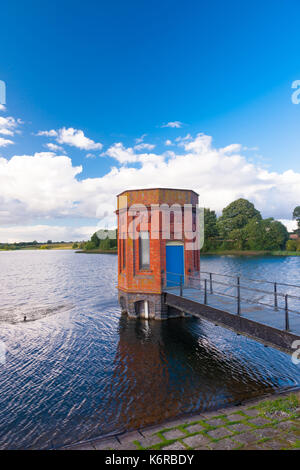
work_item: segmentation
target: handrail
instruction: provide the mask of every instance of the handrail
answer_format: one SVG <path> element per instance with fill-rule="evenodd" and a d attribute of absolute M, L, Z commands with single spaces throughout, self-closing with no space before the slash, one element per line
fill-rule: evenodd
<path fill-rule="evenodd" d="M 207 305 L 208 301 L 208 289 L 207 284 L 209 281 L 210 287 L 210 294 L 214 294 L 220 296 L 229 297 L 237 300 L 237 315 L 241 315 L 241 302 L 243 302 L 260 305 L 265 307 L 272 308 L 276 311 L 281 310 L 285 312 L 285 330 L 289 332 L 289 312 L 297 314 L 300 314 L 300 312 L 289 308 L 288 299 L 295 299 L 300 301 L 300 296 L 296 296 L 292 294 L 277 292 L 277 286 L 281 285 L 300 288 L 300 286 L 294 286 L 290 284 L 281 283 L 277 282 L 253 280 L 245 277 L 243 278 L 254 282 L 264 282 L 275 285 L 273 292 L 246 286 L 241 284 L 241 277 L 239 276 L 226 275 L 201 271 L 198 276 L 184 275 L 180 273 L 165 272 L 166 280 L 169 275 L 178 276 L 180 282 L 176 284 L 176 280 L 171 280 L 170 278 L 167 280 L 168 284 L 175 284 L 169 288 L 180 287 L 180 296 L 183 296 L 183 289 L 187 287 L 197 290 L 204 291 L 204 304 Z M 274 304 L 272 305 L 262 302 L 258 300 L 241 297 L 241 289 L 266 295 L 274 296 Z M 232 295 L 228 293 L 216 291 L 213 287 L 215 284 L 237 289 L 237 295 Z M 237 280 L 237 283 L 232 284 L 215 280 L 212 276 L 217 275 Z M 199 281 L 199 287 L 193 285 L 185 284 L 185 279 Z M 283 298 L 285 302 L 284 308 L 278 305 L 278 297 Z M 208 274 L 210 278 L 201 278 L 201 274 Z M 204 282 L 204 287 L 201 286 Z"/>
<path fill-rule="evenodd" d="M 274 295 L 274 291 L 272 292 L 254 288 L 242 285 L 243 284 L 234 284 L 224 283 L 220 281 L 216 281 L 214 278 L 213 283 L 216 284 L 223 285 L 229 287 L 239 287 L 242 289 L 265 294 Z M 190 279 L 194 279 L 200 282 L 203 281 L 200 277 L 201 276 L 197 277 L 188 275 L 186 277 Z M 288 294 L 290 298 L 299 299 L 300 301 L 300 295 L 296 296 L 292 294 Z M 166 272 L 166 274 L 176 275 L 177 276 L 181 276 L 181 273 Z M 280 292 L 276 292 L 277 297 L 278 296 L 285 297 L 286 294 Z M 216 274 L 218 273 L 213 273 L 205 272 L 201 271 L 201 273 L 208 274 Z M 280 283 L 268 281 L 271 284 L 276 284 L 278 285 Z M 239 276 L 228 276 L 228 277 L 235 278 L 239 277 L 240 278 Z M 173 283 L 176 281 L 168 281 Z M 221 274 L 220 274 L 220 276 L 226 276 Z M 293 285 L 286 284 L 286 285 L 291 286 Z M 300 286 L 295 286 L 299 287 L 300 289 Z M 280 284 L 283 285 L 285 284 Z"/>
<path fill-rule="evenodd" d="M 272 284 L 276 283 L 278 285 L 282 285 L 288 287 L 300 288 L 300 285 L 296 285 L 292 284 L 284 283 L 277 281 L 271 281 L 259 279 L 255 279 L 249 278 L 245 276 L 239 276 L 241 280 L 242 279 L 243 279 L 254 282 L 267 283 Z M 218 273 L 201 271 L 201 273 L 206 274 L 211 274 L 225 277 L 236 278 L 237 276 L 228 275 L 226 274 L 222 274 Z"/>

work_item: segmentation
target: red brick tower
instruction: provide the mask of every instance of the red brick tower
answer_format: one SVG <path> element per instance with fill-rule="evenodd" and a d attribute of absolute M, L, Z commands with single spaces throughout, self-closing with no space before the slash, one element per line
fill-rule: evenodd
<path fill-rule="evenodd" d="M 163 302 L 163 286 L 176 287 L 181 282 L 187 283 L 199 276 L 200 266 L 200 253 L 199 246 L 192 241 L 197 230 L 197 214 L 198 194 L 191 190 L 167 189 L 156 188 L 124 191 L 117 196 L 118 202 L 117 208 L 118 224 L 118 280 L 119 300 L 122 310 L 132 317 L 164 319 L 174 315 L 169 312 Z"/>

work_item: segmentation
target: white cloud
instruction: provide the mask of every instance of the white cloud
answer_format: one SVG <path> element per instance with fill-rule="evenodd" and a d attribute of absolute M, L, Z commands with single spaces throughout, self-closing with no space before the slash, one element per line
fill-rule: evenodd
<path fill-rule="evenodd" d="M 280 222 L 284 224 L 287 228 L 289 232 L 293 232 L 296 228 L 297 230 L 297 222 L 295 220 L 281 219 L 280 218 Z"/>
<path fill-rule="evenodd" d="M 58 131 L 57 143 L 62 144 L 67 144 L 78 148 L 84 150 L 101 150 L 103 146 L 101 143 L 96 143 L 92 140 L 86 137 L 82 130 L 78 130 L 71 128 L 63 128 Z"/>
<path fill-rule="evenodd" d="M 145 143 L 141 143 L 136 145 L 135 144 L 134 149 L 139 151 L 142 150 L 152 150 L 156 147 L 155 146 L 154 144 Z"/>
<path fill-rule="evenodd" d="M 17 121 L 12 117 L 4 117 L 0 116 L 0 134 L 8 136 L 13 136 L 17 127 L 19 122 Z"/>
<path fill-rule="evenodd" d="M 183 124 L 179 121 L 172 121 L 174 122 L 169 122 L 165 124 L 164 124 L 160 127 L 165 128 L 167 127 L 172 128 L 181 128 Z"/>
<path fill-rule="evenodd" d="M 172 146 L 173 144 L 171 140 L 169 139 L 168 138 L 165 142 L 165 145 L 168 146 Z"/>
<path fill-rule="evenodd" d="M 55 137 L 58 135 L 58 134 L 56 130 L 50 130 L 48 131 L 40 131 L 35 135 L 38 136 Z"/>
<path fill-rule="evenodd" d="M 58 144 L 66 144 L 78 148 L 82 150 L 101 150 L 103 146 L 101 143 L 97 143 L 85 136 L 84 131 L 72 128 L 66 128 L 64 127 L 58 130 L 40 131 L 36 134 L 38 136 L 55 137 Z"/>
<path fill-rule="evenodd" d="M 1 104 L 0 105 L 0 111 L 6 111 L 6 109 L 5 105 Z"/>
<path fill-rule="evenodd" d="M 138 144 L 144 141 L 144 139 L 147 135 L 148 134 L 143 134 L 140 138 L 136 138 L 135 141 L 136 144 Z"/>
<path fill-rule="evenodd" d="M 52 152 L 60 152 L 65 153 L 65 152 L 64 148 L 55 144 L 51 143 L 47 143 L 46 145 L 45 143 L 45 147 L 46 147 Z"/>
<path fill-rule="evenodd" d="M 241 151 L 242 147 L 240 144 L 231 144 L 221 149 L 220 150 L 225 154 L 229 154 L 236 153 Z"/>
<path fill-rule="evenodd" d="M 118 162 L 118 167 L 113 167 L 108 173 L 101 177 L 77 179 L 82 171 L 82 166 L 73 166 L 70 158 L 62 155 L 58 156 L 51 152 L 38 153 L 32 156 L 15 156 L 8 160 L 0 157 L 0 226 L 3 234 L 7 232 L 7 237 L 13 238 L 17 233 L 11 233 L 11 228 L 4 229 L 4 225 L 13 226 L 37 225 L 34 221 L 62 218 L 67 221 L 76 218 L 96 218 L 107 225 L 115 220 L 116 195 L 125 189 L 144 188 L 156 186 L 193 189 L 200 194 L 199 201 L 201 205 L 215 210 L 219 213 L 228 204 L 238 198 L 243 197 L 252 201 L 265 217 L 290 220 L 294 207 L 300 203 L 300 173 L 289 170 L 282 173 L 268 171 L 249 161 L 241 153 L 239 146 L 230 147 L 230 152 L 213 146 L 211 137 L 199 133 L 195 138 L 182 141 L 182 146 L 177 148 L 177 152 L 153 153 L 136 153 L 133 148 L 127 148 L 121 143 L 116 143 L 108 149 L 107 154 Z M 58 237 L 53 233 L 45 238 L 60 239 L 75 238 L 58 233 Z M 35 238 L 28 227 L 27 233 L 29 241 Z"/>
<path fill-rule="evenodd" d="M 94 154 L 90 153 L 89 152 L 86 156 L 86 158 L 88 158 L 95 159 L 96 157 Z"/>
<path fill-rule="evenodd" d="M 11 140 L 2 138 L 1 136 L 0 139 L 0 147 L 5 147 L 9 145 L 13 144 L 15 143 Z"/>

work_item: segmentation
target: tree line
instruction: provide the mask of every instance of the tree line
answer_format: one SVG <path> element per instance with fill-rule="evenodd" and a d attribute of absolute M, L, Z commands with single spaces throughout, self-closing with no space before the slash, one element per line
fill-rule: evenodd
<path fill-rule="evenodd" d="M 216 212 L 207 208 L 204 211 L 204 231 L 205 241 L 202 251 L 207 252 L 211 251 L 234 250 L 243 251 L 247 250 L 254 251 L 268 251 L 285 250 L 294 251 L 300 248 L 300 242 L 296 240 L 289 240 L 289 234 L 285 225 L 273 218 L 269 218 L 263 219 L 261 214 L 252 203 L 245 199 L 241 198 L 233 202 L 223 209 L 221 217 L 217 217 Z M 298 222 L 298 228 L 294 234 L 300 233 L 300 205 L 293 211 L 293 218 Z"/>

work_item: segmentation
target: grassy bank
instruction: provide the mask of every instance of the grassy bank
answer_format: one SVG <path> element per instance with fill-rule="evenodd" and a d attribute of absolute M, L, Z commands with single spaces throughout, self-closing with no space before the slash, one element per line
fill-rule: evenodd
<path fill-rule="evenodd" d="M 18 246 L 11 246 L 7 248 L 0 248 L 0 251 L 15 251 L 26 250 L 24 251 L 33 250 L 67 250 L 72 249 L 73 244 L 71 243 L 56 243 L 58 244 L 52 243 L 54 244 L 46 244 L 30 245 L 22 247 Z"/>
<path fill-rule="evenodd" d="M 118 253 L 118 251 L 116 250 L 104 250 L 96 249 L 94 250 L 80 250 L 76 251 L 76 253 L 91 254 L 114 254 L 114 255 Z"/>

